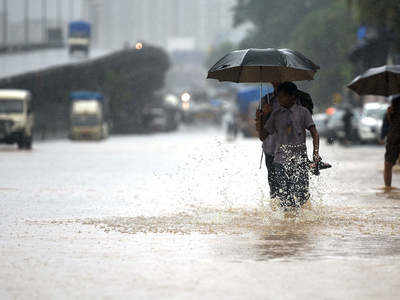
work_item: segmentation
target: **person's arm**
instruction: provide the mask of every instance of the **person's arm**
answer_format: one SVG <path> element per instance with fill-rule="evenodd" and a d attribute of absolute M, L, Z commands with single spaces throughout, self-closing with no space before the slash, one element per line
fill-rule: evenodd
<path fill-rule="evenodd" d="M 381 136 L 380 137 L 382 142 L 384 140 L 388 133 L 390 125 L 389 122 L 388 118 L 388 114 L 386 113 L 385 113 L 382 126 L 381 132 Z"/>
<path fill-rule="evenodd" d="M 391 118 L 393 111 L 393 110 L 392 106 L 389 106 L 387 110 L 387 117 L 389 125 L 389 127 L 392 121 Z"/>
<path fill-rule="evenodd" d="M 256 124 L 256 130 L 258 134 L 261 141 L 265 140 L 269 134 L 267 130 L 265 129 L 267 121 L 269 120 L 272 112 L 272 106 L 269 104 L 264 104 L 262 110 L 257 110 L 256 115 L 256 120 L 255 118 Z"/>
<path fill-rule="evenodd" d="M 313 141 L 313 161 L 316 162 L 320 161 L 321 159 L 319 155 L 319 135 L 312 117 L 311 113 L 306 109 L 304 109 L 304 120 L 303 118 L 304 124 L 303 122 L 304 127 L 310 131 Z"/>
<path fill-rule="evenodd" d="M 314 162 L 320 161 L 321 159 L 321 157 L 319 155 L 319 135 L 315 125 L 312 125 L 309 129 L 310 132 L 313 140 L 313 158 Z"/>
<path fill-rule="evenodd" d="M 259 138 L 262 142 L 263 141 L 266 139 L 269 134 L 267 130 L 265 128 L 265 124 L 262 119 L 263 119 L 261 114 L 258 114 L 256 118 L 256 130 L 259 136 Z"/>

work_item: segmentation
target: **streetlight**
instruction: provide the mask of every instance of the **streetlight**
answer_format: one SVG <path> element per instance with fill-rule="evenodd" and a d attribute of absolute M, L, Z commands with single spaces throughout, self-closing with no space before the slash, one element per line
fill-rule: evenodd
<path fill-rule="evenodd" d="M 143 44 L 140 42 L 138 42 L 138 44 L 137 42 L 135 46 L 136 50 L 141 50 L 143 48 Z"/>
<path fill-rule="evenodd" d="M 181 97 L 182 102 L 185 102 L 186 103 L 190 101 L 191 97 L 192 96 L 188 93 L 186 92 L 182 94 Z"/>
<path fill-rule="evenodd" d="M 42 28 L 42 41 L 43 43 L 47 43 L 48 42 L 47 31 L 47 0 L 42 0 L 42 20 L 41 24 Z"/>

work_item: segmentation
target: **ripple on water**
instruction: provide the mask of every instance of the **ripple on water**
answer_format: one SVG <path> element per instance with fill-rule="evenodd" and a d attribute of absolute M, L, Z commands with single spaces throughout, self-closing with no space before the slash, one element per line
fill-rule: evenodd
<path fill-rule="evenodd" d="M 106 232 L 115 231 L 120 233 L 133 235 L 138 233 L 151 234 L 189 235 L 193 233 L 199 233 L 205 235 L 217 235 L 238 239 L 251 235 L 249 242 L 252 246 L 253 251 L 239 251 L 244 255 L 257 260 L 272 259 L 318 259 L 330 257 L 345 257 L 396 256 L 400 254 L 400 219 L 397 212 L 391 207 L 382 207 L 378 210 L 370 207 L 339 207 L 315 206 L 290 215 L 285 215 L 280 212 L 263 207 L 255 209 L 243 209 L 237 208 L 223 209 L 198 207 L 188 212 L 184 212 L 163 216 L 143 217 L 114 217 L 51 221 L 52 224 L 80 223 L 86 225 L 91 225 Z"/>

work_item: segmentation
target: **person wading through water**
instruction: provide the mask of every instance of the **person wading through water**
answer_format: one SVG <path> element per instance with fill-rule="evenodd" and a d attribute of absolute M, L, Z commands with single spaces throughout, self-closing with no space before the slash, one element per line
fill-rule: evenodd
<path fill-rule="evenodd" d="M 272 107 L 266 113 L 270 115 L 264 126 L 261 117 L 256 117 L 256 127 L 260 138 L 263 142 L 270 135 L 275 134 L 276 144 L 273 163 L 276 187 L 276 195 L 280 202 L 280 206 L 286 210 L 290 208 L 298 208 L 305 204 L 310 198 L 309 189 L 309 172 L 306 144 L 306 130 L 310 131 L 313 141 L 313 160 L 317 163 L 321 161 L 319 154 L 319 136 L 309 110 L 300 104 L 296 96 L 298 92 L 297 86 L 291 82 L 284 82 L 277 87 L 277 96 L 280 107 L 272 112 Z"/>
<path fill-rule="evenodd" d="M 386 146 L 385 158 L 384 169 L 384 176 L 385 190 L 390 191 L 392 188 L 391 184 L 392 182 L 392 169 L 396 162 L 399 158 L 400 152 L 400 95 L 392 100 L 391 106 L 388 108 L 387 115 L 387 120 L 388 124 Z"/>
<path fill-rule="evenodd" d="M 277 185 L 275 180 L 274 165 L 274 154 L 276 146 L 276 134 L 272 134 L 263 140 L 262 148 L 265 156 L 265 161 L 267 169 L 268 175 L 268 182 L 270 189 L 270 195 L 271 199 L 276 197 L 277 193 Z M 273 93 L 265 95 L 262 99 L 262 104 L 261 111 L 259 108 L 256 113 L 256 119 L 260 119 L 264 125 L 271 114 L 269 113 L 279 108 L 280 106 L 277 96 L 277 89 L 281 82 L 272 82 L 274 89 Z"/>

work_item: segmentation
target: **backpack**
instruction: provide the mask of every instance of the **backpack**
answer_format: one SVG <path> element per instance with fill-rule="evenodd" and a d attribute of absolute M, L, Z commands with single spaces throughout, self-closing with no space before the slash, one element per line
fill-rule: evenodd
<path fill-rule="evenodd" d="M 301 105 L 309 110 L 312 115 L 313 113 L 313 109 L 314 107 L 312 99 L 310 95 L 310 94 L 307 93 L 300 90 L 298 90 L 296 96 L 298 100 Z"/>

